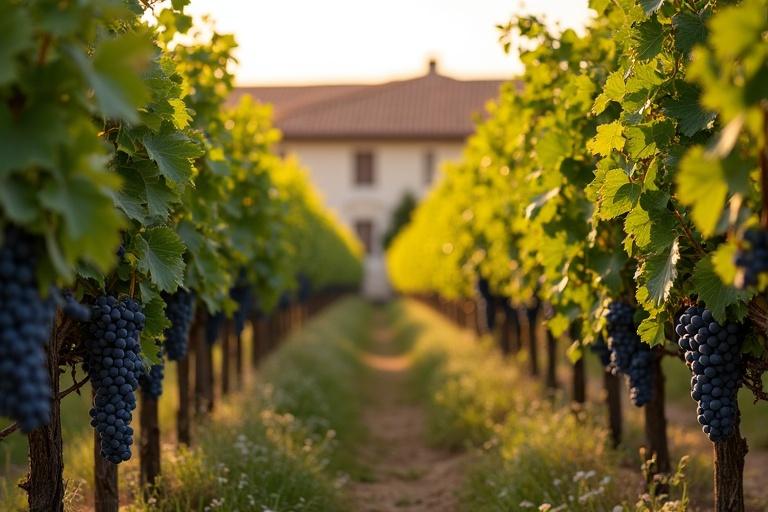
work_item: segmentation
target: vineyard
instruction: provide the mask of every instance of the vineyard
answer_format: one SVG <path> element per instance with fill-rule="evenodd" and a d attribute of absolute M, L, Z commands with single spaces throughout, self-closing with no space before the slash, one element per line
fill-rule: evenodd
<path fill-rule="evenodd" d="M 282 134 L 274 127 L 272 107 L 245 96 L 233 103 L 236 38 L 187 13 L 189 1 L 86 0 L 75 2 L 0 0 L 0 417 L 0 511 L 355 511 L 359 510 L 668 512 L 768 510 L 768 445 L 765 378 L 768 362 L 768 8 L 766 0 L 590 0 L 593 21 L 581 32 L 557 29 L 535 16 L 519 16 L 497 27 L 502 48 L 518 52 L 526 73 L 504 84 L 462 151 L 423 200 L 396 213 L 406 225 L 387 233 L 387 270 L 398 297 L 382 306 L 356 296 L 364 276 L 365 248 L 318 195 L 299 159 L 277 150 Z"/>

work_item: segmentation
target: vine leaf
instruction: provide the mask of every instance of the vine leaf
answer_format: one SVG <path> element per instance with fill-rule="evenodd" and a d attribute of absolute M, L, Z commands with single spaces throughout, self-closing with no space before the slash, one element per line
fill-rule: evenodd
<path fill-rule="evenodd" d="M 657 19 L 654 17 L 643 22 L 636 26 L 632 33 L 632 40 L 635 46 L 636 55 L 639 60 L 647 60 L 655 56 L 661 51 L 665 34 L 664 29 Z"/>
<path fill-rule="evenodd" d="M 88 261 L 102 271 L 108 270 L 114 262 L 114 253 L 120 242 L 119 228 L 123 226 L 123 219 L 119 214 L 110 198 L 106 196 L 87 178 L 76 178 L 66 181 L 52 181 L 40 192 L 40 200 L 44 206 L 62 215 L 65 235 L 61 243 L 68 262 L 73 263 L 81 257 Z"/>
<path fill-rule="evenodd" d="M 677 99 L 669 99 L 663 102 L 663 109 L 666 114 L 677 119 L 679 123 L 679 129 L 686 136 L 691 137 L 701 130 L 707 127 L 716 117 L 715 113 L 706 111 L 702 109 L 699 102 L 700 93 L 699 88 L 681 81 L 676 84 L 679 95 Z"/>
<path fill-rule="evenodd" d="M 682 203 L 691 207 L 691 218 L 698 229 L 706 238 L 715 234 L 718 222 L 723 210 L 729 189 L 738 192 L 745 192 L 748 188 L 748 177 L 749 167 L 735 155 L 722 160 L 706 152 L 704 148 L 697 146 L 688 151 L 680 163 L 680 169 L 677 176 L 678 196 Z"/>
<path fill-rule="evenodd" d="M 625 172 L 620 169 L 612 169 L 606 172 L 600 191 L 601 201 L 599 207 L 599 216 L 604 219 L 611 219 L 629 211 L 636 205 L 641 193 L 641 185 L 631 182 Z"/>
<path fill-rule="evenodd" d="M 672 17 L 672 23 L 675 30 L 674 36 L 676 49 L 680 52 L 686 54 L 697 44 L 703 43 L 706 39 L 707 31 L 704 18 L 696 14 L 688 12 L 681 12 Z"/>
<path fill-rule="evenodd" d="M 137 235 L 135 241 L 135 249 L 138 256 L 138 267 L 140 271 L 148 274 L 152 283 L 156 285 L 159 290 L 172 292 L 182 285 L 185 266 L 183 258 L 185 246 L 177 234 L 171 229 L 167 227 L 154 227 L 141 234 Z"/>
<path fill-rule="evenodd" d="M 598 126 L 597 133 L 594 138 L 587 142 L 587 147 L 593 154 L 598 155 L 606 156 L 610 155 L 613 150 L 621 151 L 624 147 L 625 139 L 623 136 L 623 127 L 617 120 L 611 123 Z"/>
<path fill-rule="evenodd" d="M 607 78 L 603 88 L 603 92 L 599 95 L 597 97 L 592 108 L 592 112 L 597 115 L 603 112 L 610 101 L 615 101 L 620 102 L 623 98 L 626 92 L 626 87 L 623 75 L 623 70 L 612 72 Z"/>
<path fill-rule="evenodd" d="M 673 242 L 677 235 L 677 227 L 675 219 L 666 207 L 669 197 L 666 193 L 659 191 L 646 191 L 641 197 L 638 205 L 630 211 L 625 220 L 624 228 L 627 235 L 645 254 L 657 254 L 667 249 Z"/>
<path fill-rule="evenodd" d="M 29 18 L 27 12 L 9 5 L 7 1 L 1 1 L 0 10 L 3 14 L 0 18 L 0 86 L 15 80 L 17 72 L 15 60 L 18 54 L 31 47 L 34 41 L 33 34 L 33 28 Z"/>
<path fill-rule="evenodd" d="M 144 136 L 143 141 L 149 157 L 157 163 L 160 173 L 167 179 L 181 188 L 183 188 L 189 183 L 193 173 L 193 165 L 191 159 L 201 156 L 203 152 L 201 147 L 185 135 L 177 131 L 169 129 L 164 129 L 159 134 L 148 133 Z"/>
<path fill-rule="evenodd" d="M 642 159 L 650 157 L 656 154 L 660 148 L 665 147 L 671 140 L 675 133 L 674 123 L 670 120 L 663 120 L 640 125 L 627 127 L 625 133 L 627 140 L 626 148 L 630 156 L 634 159 Z"/>
<path fill-rule="evenodd" d="M 36 165 L 49 168 L 55 167 L 54 158 L 57 146 L 68 136 L 68 131 L 58 114 L 58 109 L 47 103 L 38 103 L 26 108 L 17 116 L 13 116 L 4 103 L 0 103 L 0 166 L 0 177 L 7 175 L 10 171 Z"/>
<path fill-rule="evenodd" d="M 638 327 L 637 332 L 642 341 L 653 347 L 658 345 L 662 346 L 666 343 L 665 324 L 669 319 L 665 313 L 661 313 L 656 317 L 649 317 L 642 320 Z"/>
<path fill-rule="evenodd" d="M 698 262 L 695 267 L 692 278 L 693 287 L 699 298 L 712 313 L 717 321 L 723 323 L 726 319 L 726 308 L 741 301 L 747 301 L 753 294 L 748 290 L 739 290 L 733 286 L 724 282 L 716 271 L 712 255 L 709 255 Z"/>
<path fill-rule="evenodd" d="M 93 90 L 100 108 L 105 117 L 123 119 L 132 123 L 138 122 L 139 118 L 137 109 L 145 105 L 151 99 L 142 77 L 142 73 L 148 66 L 153 54 L 151 42 L 146 35 L 129 33 L 119 37 L 105 40 L 97 46 L 92 60 L 78 49 L 71 48 L 70 53 Z"/>
<path fill-rule="evenodd" d="M 645 303 L 647 302 L 657 308 L 663 305 L 668 298 L 674 282 L 677 276 L 677 264 L 680 258 L 679 242 L 676 238 L 667 251 L 650 257 L 639 267 L 635 278 L 640 277 L 644 283 L 643 287 L 638 288 L 638 299 Z"/>
<path fill-rule="evenodd" d="M 165 301 L 158 295 L 153 297 L 148 301 L 142 297 L 143 301 L 143 312 L 146 318 L 145 325 L 141 338 L 142 354 L 152 362 L 159 362 L 157 355 L 158 351 L 154 341 L 163 338 L 165 329 L 172 325 L 165 315 Z"/>

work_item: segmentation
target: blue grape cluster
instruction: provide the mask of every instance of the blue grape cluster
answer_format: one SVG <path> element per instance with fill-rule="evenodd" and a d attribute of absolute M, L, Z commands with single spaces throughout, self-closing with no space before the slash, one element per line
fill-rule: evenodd
<path fill-rule="evenodd" d="M 214 314 L 209 314 L 205 326 L 205 336 L 206 342 L 210 345 L 215 344 L 219 338 L 219 335 L 225 321 L 225 317 L 223 312 L 220 311 Z"/>
<path fill-rule="evenodd" d="M 163 390 L 164 368 L 164 363 L 162 360 L 163 354 L 159 352 L 160 363 L 152 364 L 149 371 L 143 371 L 140 376 L 139 379 L 142 395 L 148 398 L 157 399 L 162 395 Z"/>
<path fill-rule="evenodd" d="M 723 325 L 715 321 L 710 311 L 700 306 L 691 306 L 681 316 L 675 330 L 679 337 L 679 345 L 685 352 L 685 360 L 693 374 L 691 381 L 691 397 L 698 402 L 697 415 L 703 431 L 714 442 L 722 441 L 732 434 L 737 423 L 738 415 L 737 393 L 741 383 L 741 329 L 738 324 L 730 323 Z"/>
<path fill-rule="evenodd" d="M 756 229 L 750 229 L 745 232 L 744 238 L 749 244 L 748 248 L 743 248 L 738 250 L 735 257 L 735 262 L 736 266 L 742 269 L 742 278 L 740 283 L 741 287 L 754 286 L 758 284 L 759 275 L 768 271 L 768 231 Z"/>
<path fill-rule="evenodd" d="M 603 367 L 609 367 L 611 363 L 611 351 L 601 334 L 590 347 L 591 351 L 597 355 Z"/>
<path fill-rule="evenodd" d="M 626 303 L 615 301 L 610 304 L 606 315 L 608 339 L 611 352 L 610 360 L 613 374 L 621 373 L 629 376 L 630 392 L 630 398 L 635 405 L 640 407 L 648 403 L 653 398 L 653 379 L 654 375 L 653 354 L 647 344 L 643 343 L 638 335 L 634 322 L 634 308 Z"/>
<path fill-rule="evenodd" d="M 66 291 L 62 293 L 62 303 L 61 307 L 64 314 L 68 317 L 79 322 L 88 322 L 91 317 L 91 309 L 87 306 L 77 301 L 70 291 Z"/>
<path fill-rule="evenodd" d="M 17 421 L 23 432 L 29 432 L 50 422 L 51 394 L 50 380 L 46 366 L 45 347 L 50 337 L 55 308 L 52 298 L 45 299 L 40 295 L 35 273 L 37 241 L 34 237 L 14 228 L 6 230 L 0 253 L 0 415 L 9 417 Z"/>
<path fill-rule="evenodd" d="M 244 285 L 239 285 L 232 288 L 230 292 L 230 297 L 237 302 L 238 308 L 235 312 L 233 317 L 235 332 L 237 336 L 241 335 L 248 317 L 249 316 L 254 304 L 254 298 L 250 286 Z"/>
<path fill-rule="evenodd" d="M 138 379 L 144 371 L 140 355 L 139 338 L 145 322 L 145 317 L 136 301 L 127 298 L 119 300 L 112 296 L 101 296 L 91 306 L 91 321 L 87 324 L 86 345 L 88 355 L 85 365 L 95 391 L 94 405 L 90 411 L 92 425 L 99 433 L 101 457 L 115 464 L 130 459 L 133 431 L 130 424 L 136 404 L 135 392 L 138 385 Z"/>
<path fill-rule="evenodd" d="M 165 350 L 170 360 L 175 361 L 182 359 L 186 356 L 188 348 L 189 333 L 194 311 L 194 294 L 186 290 L 180 289 L 173 294 L 165 294 L 164 298 L 166 302 L 166 314 L 172 325 L 165 330 Z"/>

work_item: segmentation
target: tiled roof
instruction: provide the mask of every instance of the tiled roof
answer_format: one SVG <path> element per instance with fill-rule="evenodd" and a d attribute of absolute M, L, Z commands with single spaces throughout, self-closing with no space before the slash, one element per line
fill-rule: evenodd
<path fill-rule="evenodd" d="M 379 138 L 396 139 L 426 138 L 433 139 L 463 139 L 474 131 L 473 115 L 483 112 L 485 103 L 497 96 L 502 80 L 483 80 L 467 81 L 452 79 L 432 71 L 421 77 L 375 85 L 337 85 L 325 86 L 257 87 L 237 88 L 233 94 L 233 100 L 248 93 L 258 100 L 275 105 L 275 125 L 281 129 L 286 140 L 299 139 Z"/>

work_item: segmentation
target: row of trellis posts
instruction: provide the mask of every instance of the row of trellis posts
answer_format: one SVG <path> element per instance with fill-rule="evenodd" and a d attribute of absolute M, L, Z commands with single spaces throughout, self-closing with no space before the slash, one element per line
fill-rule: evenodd
<path fill-rule="evenodd" d="M 228 318 L 219 334 L 220 368 L 214 368 L 213 345 L 206 341 L 204 331 L 208 316 L 204 307 L 198 307 L 191 327 L 188 354 L 177 363 L 178 403 L 176 436 L 178 444 L 190 446 L 194 440 L 192 420 L 209 415 L 215 408 L 216 400 L 225 397 L 234 390 L 242 389 L 249 369 L 255 368 L 292 330 L 302 326 L 307 319 L 344 294 L 348 290 L 331 290 L 315 294 L 302 301 L 296 300 L 277 308 L 270 314 L 253 314 L 248 320 L 251 325 L 251 361 L 245 361 L 245 340 L 235 332 L 233 320 Z M 27 492 L 30 512 L 64 512 L 65 484 L 63 478 L 64 461 L 61 422 L 61 400 L 72 392 L 78 392 L 88 379 L 77 381 L 68 389 L 60 391 L 60 379 L 64 366 L 78 360 L 76 355 L 69 352 L 72 337 L 78 335 L 75 323 L 58 314 L 48 350 L 48 365 L 54 399 L 50 424 L 35 430 L 29 434 L 29 474 L 19 486 Z M 158 419 L 158 400 L 145 397 L 139 392 L 139 426 L 140 436 L 134 448 L 139 453 L 141 490 L 148 496 L 156 491 L 155 485 L 161 473 L 161 434 Z M 98 434 L 94 430 L 94 512 L 118 512 L 119 506 L 118 466 L 103 459 L 100 455 Z M 17 425 L 12 425 L 0 431 L 0 440 L 16 431 Z"/>
<path fill-rule="evenodd" d="M 492 334 L 501 352 L 507 357 L 526 350 L 527 372 L 531 377 L 542 380 L 550 393 L 563 387 L 556 376 L 559 358 L 558 341 L 543 324 L 547 308 L 537 302 L 515 308 L 501 297 L 489 306 L 482 298 L 445 299 L 434 293 L 416 297 L 461 327 L 475 331 L 476 335 Z M 671 468 L 665 411 L 664 375 L 661 366 L 661 361 L 665 353 L 663 348 L 656 347 L 654 361 L 654 398 L 644 406 L 646 445 L 645 455 L 650 462 L 648 476 L 650 480 L 656 474 L 669 473 Z M 622 441 L 623 418 L 621 392 L 622 386 L 620 377 L 605 369 L 602 376 L 607 413 L 606 420 L 613 447 L 617 447 Z M 587 378 L 585 368 L 585 353 L 571 367 L 570 384 L 569 388 L 572 407 L 577 411 L 583 407 L 587 398 Z M 575 340 L 580 330 L 578 324 L 574 321 L 569 332 L 570 337 Z M 743 501 L 743 485 L 740 479 L 736 485 Z M 544 348 L 544 367 L 542 372 L 540 350 Z M 664 491 L 664 485 L 657 486 L 657 491 Z M 486 311 L 487 306 L 493 308 L 491 312 Z M 716 510 L 732 510 L 720 507 Z M 715 479 L 719 476 L 716 470 Z"/>

